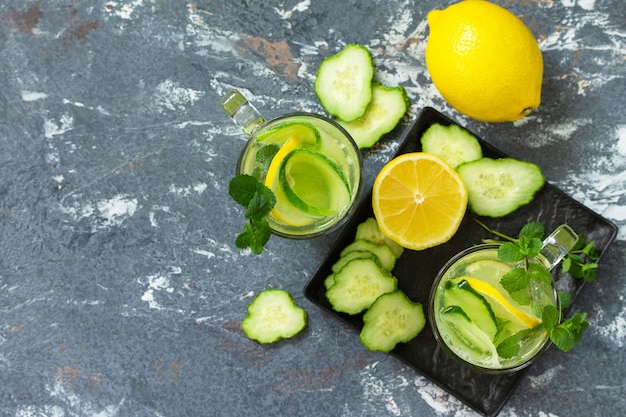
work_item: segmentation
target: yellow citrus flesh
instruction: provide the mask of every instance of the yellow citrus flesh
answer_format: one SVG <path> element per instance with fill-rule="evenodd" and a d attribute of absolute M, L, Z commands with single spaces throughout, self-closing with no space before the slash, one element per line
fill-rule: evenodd
<path fill-rule="evenodd" d="M 395 158 L 384 166 L 376 178 L 373 186 L 372 203 L 375 216 L 383 234 L 403 247 L 415 250 L 421 250 L 444 243 L 450 239 L 457 230 L 464 216 L 467 206 L 468 196 L 464 183 L 454 168 L 436 155 L 420 152 L 405 154 Z"/>
<path fill-rule="evenodd" d="M 443 10 L 432 10 L 427 16 L 430 32 L 425 51 L 426 64 L 433 82 L 445 100 L 460 112 L 480 121 L 493 122 L 513 121 L 520 119 L 540 105 L 543 70 L 543 63 L 541 51 L 532 33 L 518 17 L 502 7 L 484 0 L 464 0 Z"/>
<path fill-rule="evenodd" d="M 484 296 L 490 304 L 498 316 L 505 315 L 504 319 L 521 322 L 525 328 L 533 328 L 541 322 L 538 318 L 515 307 L 495 288 L 490 284 L 482 280 L 470 277 L 463 277 L 475 291 Z"/>
<path fill-rule="evenodd" d="M 273 157 L 268 169 L 265 180 L 265 185 L 277 194 L 278 186 L 278 173 L 281 165 L 286 156 L 292 151 L 297 148 L 301 141 L 298 137 L 290 137 Z M 276 205 L 272 210 L 271 214 L 275 219 L 288 225 L 300 225 L 294 223 L 291 216 L 287 216 L 280 213 L 286 209 L 281 210 L 281 206 L 285 200 L 278 201 L 278 197 Z M 284 197 L 281 192 L 281 197 L 286 198 Z"/>
<path fill-rule="evenodd" d="M 299 145 L 300 141 L 297 137 L 292 137 L 287 140 L 275 155 L 272 159 L 267 172 L 265 180 L 265 185 L 269 188 L 273 190 L 278 174 L 280 166 L 287 155 L 292 151 Z"/>

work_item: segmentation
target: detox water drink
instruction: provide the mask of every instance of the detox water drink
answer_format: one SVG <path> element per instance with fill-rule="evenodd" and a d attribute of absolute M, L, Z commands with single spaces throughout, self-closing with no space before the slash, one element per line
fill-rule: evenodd
<path fill-rule="evenodd" d="M 239 91 L 232 89 L 220 99 L 220 105 L 247 137 L 248 141 L 240 155 L 237 166 L 237 174 L 245 174 L 254 176 L 272 191 L 276 198 L 276 204 L 267 218 L 271 231 L 280 236 L 291 238 L 309 238 L 326 233 L 340 226 L 349 216 L 355 208 L 362 188 L 362 156 L 355 142 L 345 130 L 333 120 L 323 116 L 310 113 L 295 112 L 267 121 Z"/>
<path fill-rule="evenodd" d="M 541 314 L 544 306 L 551 305 L 558 309 L 557 293 L 552 284 L 532 282 L 528 303 L 521 304 L 504 289 L 500 282 L 501 278 L 514 268 L 523 265 L 504 263 L 497 258 L 498 245 L 480 245 L 467 251 L 449 266 L 433 290 L 432 315 L 436 336 L 454 357 L 471 366 L 484 371 L 489 370 L 497 371 L 514 369 L 527 362 L 541 351 L 548 343 L 548 333 L 541 327 Z M 526 333 L 519 343 L 520 352 L 511 358 L 505 358 L 498 355 L 497 346 L 508 337 L 522 331 Z"/>
<path fill-rule="evenodd" d="M 268 219 L 269 225 L 275 234 L 290 237 L 309 237 L 317 235 L 339 225 L 353 207 L 361 186 L 361 172 L 362 164 L 359 150 L 346 132 L 340 127 L 327 119 L 316 115 L 304 113 L 295 113 L 270 121 L 254 131 L 238 162 L 238 173 L 254 175 L 260 173 L 262 182 L 274 192 L 277 202 Z M 257 157 L 267 147 L 272 147 L 276 152 L 270 163 Z"/>

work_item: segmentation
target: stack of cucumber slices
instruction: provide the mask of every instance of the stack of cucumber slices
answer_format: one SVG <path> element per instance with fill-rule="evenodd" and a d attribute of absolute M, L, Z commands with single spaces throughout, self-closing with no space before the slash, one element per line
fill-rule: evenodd
<path fill-rule="evenodd" d="M 322 106 L 350 134 L 359 148 L 370 148 L 376 144 L 383 135 L 393 130 L 402 119 L 409 107 L 409 99 L 403 87 L 399 86 L 393 87 L 374 81 L 375 70 L 371 54 L 365 46 L 356 44 L 348 44 L 337 54 L 327 58 L 320 65 L 314 85 L 315 92 Z"/>
<path fill-rule="evenodd" d="M 425 318 L 422 305 L 411 301 L 406 294 L 397 288 L 397 280 L 391 272 L 397 260 L 403 252 L 403 248 L 387 238 L 382 234 L 375 219 L 371 217 L 358 225 L 354 241 L 343 249 L 338 260 L 331 267 L 333 273 L 325 279 L 326 296 L 335 311 L 353 315 L 365 312 L 363 316 L 363 325 L 359 339 L 368 350 L 389 352 L 399 343 L 411 341 L 425 326 Z"/>

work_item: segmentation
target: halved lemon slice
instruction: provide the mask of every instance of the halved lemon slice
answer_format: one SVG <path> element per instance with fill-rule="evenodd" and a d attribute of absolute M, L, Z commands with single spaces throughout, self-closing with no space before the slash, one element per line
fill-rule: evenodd
<path fill-rule="evenodd" d="M 415 250 L 426 249 L 446 242 L 455 234 L 466 212 L 468 197 L 464 182 L 452 166 L 436 155 L 420 152 L 414 152 L 398 156 L 385 165 L 378 175 L 374 183 L 372 201 L 374 213 L 382 233 L 404 247 Z"/>

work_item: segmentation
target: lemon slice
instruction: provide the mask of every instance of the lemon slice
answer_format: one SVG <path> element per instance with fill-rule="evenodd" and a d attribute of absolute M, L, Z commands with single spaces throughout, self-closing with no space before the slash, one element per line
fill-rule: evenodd
<path fill-rule="evenodd" d="M 381 232 L 403 247 L 414 250 L 426 249 L 446 242 L 455 234 L 463 219 L 467 208 L 468 194 L 462 179 L 452 166 L 436 155 L 419 152 L 414 152 L 401 155 L 393 159 L 384 166 L 375 179 L 372 191 L 372 207 Z"/>
<path fill-rule="evenodd" d="M 510 301 L 505 298 L 497 289 L 490 284 L 482 280 L 470 277 L 463 277 L 475 291 L 483 296 L 490 304 L 495 315 L 500 318 L 520 325 L 521 328 L 532 328 L 538 325 L 541 321 L 536 317 L 512 305 Z"/>
<path fill-rule="evenodd" d="M 465 267 L 465 273 L 470 276 L 478 278 L 488 282 L 497 282 L 507 273 L 513 269 L 510 265 L 494 260 L 487 259 L 485 260 L 480 260 L 472 263 Z"/>
<path fill-rule="evenodd" d="M 275 189 L 274 185 L 278 176 L 279 169 L 283 161 L 288 154 L 292 151 L 297 148 L 300 143 L 300 138 L 295 136 L 289 138 L 279 150 L 272 159 L 267 172 L 265 180 L 265 185 L 274 191 Z"/>
<path fill-rule="evenodd" d="M 279 171 L 282 164 L 286 157 L 300 145 L 301 141 L 299 137 L 293 136 L 288 139 L 274 156 L 268 168 L 265 180 L 265 185 L 273 191 L 276 197 L 276 204 L 271 212 L 271 216 L 281 223 L 292 226 L 302 226 L 311 222 L 311 219 L 301 219 L 298 221 L 299 214 L 294 208 L 284 207 L 283 203 L 286 199 L 283 193 L 279 193 L 280 189 L 278 182 Z"/>

